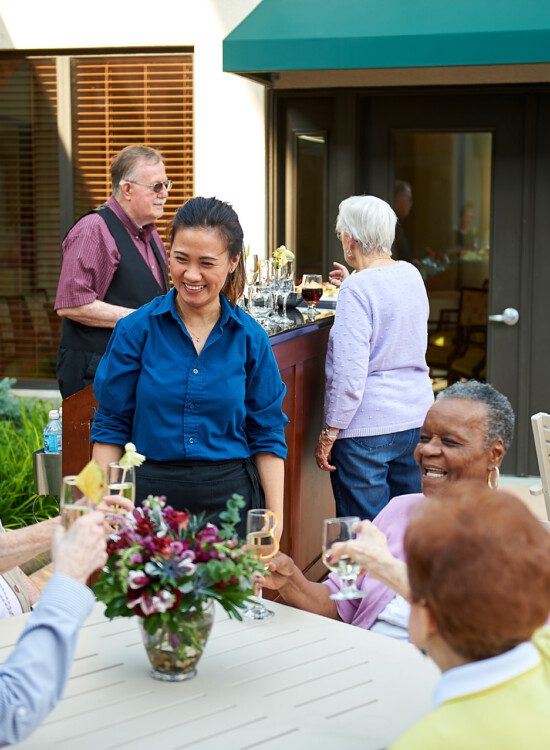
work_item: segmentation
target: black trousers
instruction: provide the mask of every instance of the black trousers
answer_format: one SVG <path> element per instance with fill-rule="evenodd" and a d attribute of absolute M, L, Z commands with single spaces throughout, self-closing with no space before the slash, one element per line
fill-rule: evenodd
<path fill-rule="evenodd" d="M 265 500 L 256 466 L 252 459 L 242 459 L 217 462 L 205 461 L 188 461 L 158 462 L 147 459 L 143 465 L 136 469 L 136 498 L 138 504 L 149 495 L 165 495 L 168 504 L 178 510 L 184 510 L 193 513 L 205 512 L 211 522 L 217 524 L 219 520 L 219 513 L 225 510 L 227 500 L 235 493 L 240 495 L 244 498 L 246 505 L 241 511 L 241 521 L 237 528 L 240 537 L 244 538 L 246 531 L 246 517 L 248 509 L 265 507 Z"/>
<path fill-rule="evenodd" d="M 102 356 L 102 353 L 83 351 L 62 346 L 60 346 L 58 352 L 56 373 L 58 381 L 59 389 L 64 399 L 89 385 L 93 383 L 95 373 Z"/>

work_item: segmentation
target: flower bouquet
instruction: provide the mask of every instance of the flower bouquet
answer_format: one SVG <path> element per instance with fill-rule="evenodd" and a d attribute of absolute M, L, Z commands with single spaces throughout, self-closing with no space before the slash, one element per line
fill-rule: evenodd
<path fill-rule="evenodd" d="M 151 496 L 130 514 L 120 520 L 120 531 L 108 541 L 108 561 L 93 589 L 97 598 L 106 604 L 107 618 L 138 616 L 145 645 L 154 677 L 172 681 L 186 679 L 196 674 L 195 667 L 201 656 L 213 622 L 213 601 L 218 601 L 231 617 L 241 620 L 241 613 L 253 592 L 253 575 L 265 569 L 254 553 L 244 548 L 235 531 L 244 502 L 240 496 L 234 495 L 227 501 L 227 510 L 220 514 L 220 527 L 208 522 L 205 514 L 193 515 L 174 509 L 165 503 L 165 499 Z"/>

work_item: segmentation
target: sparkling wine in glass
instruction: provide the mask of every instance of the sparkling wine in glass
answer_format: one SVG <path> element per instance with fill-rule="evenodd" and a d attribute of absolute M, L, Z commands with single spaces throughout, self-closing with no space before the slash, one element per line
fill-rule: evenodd
<path fill-rule="evenodd" d="M 108 495 L 120 495 L 129 500 L 135 503 L 136 488 L 135 467 L 123 467 L 117 462 L 109 463 L 107 477 Z"/>
<path fill-rule="evenodd" d="M 336 561 L 331 560 L 330 555 L 332 545 L 337 542 L 344 542 L 356 538 L 356 534 L 353 530 L 354 526 L 360 522 L 359 517 L 338 517 L 340 518 L 325 519 L 323 531 L 323 549 L 322 556 L 324 565 L 339 577 L 343 584 L 342 588 L 338 593 L 332 594 L 330 598 L 336 600 L 363 598 L 368 594 L 357 589 L 356 582 L 361 566 L 351 560 L 347 555 Z"/>
<path fill-rule="evenodd" d="M 63 476 L 62 483 L 60 501 L 60 512 L 63 526 L 66 530 L 81 516 L 96 509 L 97 505 L 95 502 L 86 497 L 76 485 L 76 475 Z"/>
<path fill-rule="evenodd" d="M 248 511 L 247 518 L 247 545 L 257 556 L 260 561 L 266 563 L 278 553 L 279 543 L 273 533 L 278 523 L 277 515 L 268 509 L 253 509 Z M 247 619 L 258 620 L 263 620 L 273 616 L 274 612 L 267 608 L 258 600 L 254 605 L 247 609 L 244 615 Z M 262 592 L 260 587 L 257 593 L 257 599 L 261 598 Z"/>
<path fill-rule="evenodd" d="M 302 281 L 302 295 L 308 306 L 307 314 L 310 319 L 314 318 L 316 314 L 315 309 L 323 293 L 322 280 L 322 276 L 318 274 L 304 274 Z"/>

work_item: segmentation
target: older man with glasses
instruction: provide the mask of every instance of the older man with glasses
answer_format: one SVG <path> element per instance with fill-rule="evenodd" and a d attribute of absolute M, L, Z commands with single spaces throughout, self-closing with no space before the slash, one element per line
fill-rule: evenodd
<path fill-rule="evenodd" d="M 62 331 L 57 364 L 58 383 L 63 397 L 69 396 L 93 382 L 96 369 L 117 321 L 154 298 L 167 292 L 169 287 L 165 248 L 154 224 L 162 215 L 172 182 L 168 180 L 161 154 L 153 148 L 141 145 L 127 146 L 115 156 L 111 164 L 112 195 L 105 204 L 81 217 L 70 230 L 63 241 L 63 258 L 55 305 L 56 312 L 62 319 Z"/>

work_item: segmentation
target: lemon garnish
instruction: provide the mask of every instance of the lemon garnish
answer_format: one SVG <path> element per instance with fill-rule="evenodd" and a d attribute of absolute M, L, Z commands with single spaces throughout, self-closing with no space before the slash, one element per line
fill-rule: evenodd
<path fill-rule="evenodd" d="M 93 502 L 98 503 L 103 499 L 106 489 L 106 484 L 104 472 L 95 460 L 91 460 L 81 471 L 77 476 L 75 482 L 76 485 L 83 495 Z"/>
<path fill-rule="evenodd" d="M 287 249 L 285 245 L 280 245 L 274 252 L 272 257 L 277 267 L 282 267 L 295 258 L 294 253 L 288 249 Z"/>

